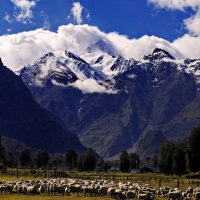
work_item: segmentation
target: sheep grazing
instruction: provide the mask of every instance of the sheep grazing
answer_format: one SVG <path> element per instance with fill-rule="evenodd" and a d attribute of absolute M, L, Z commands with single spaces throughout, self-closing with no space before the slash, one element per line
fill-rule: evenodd
<path fill-rule="evenodd" d="M 107 190 L 108 190 L 107 186 L 100 186 L 99 190 L 98 191 L 98 195 L 103 197 L 104 196 L 107 194 Z"/>
<path fill-rule="evenodd" d="M 137 198 L 136 197 L 136 192 L 131 190 L 128 190 L 126 193 L 126 198 L 130 200 L 131 199 Z"/>
<path fill-rule="evenodd" d="M 149 184 L 145 184 L 133 183 L 129 181 L 125 183 L 126 182 L 120 182 L 104 180 L 103 179 L 99 180 L 94 180 L 68 179 L 45 179 L 33 181 L 34 180 L 26 180 L 22 179 L 14 182 L 0 181 L 0 194 L 11 193 L 15 193 L 27 195 L 33 195 L 37 194 L 44 195 L 70 195 L 70 193 L 76 193 L 78 197 L 81 193 L 85 196 L 109 196 L 110 198 L 121 199 L 126 199 L 128 200 L 136 198 L 143 200 L 153 200 L 156 193 L 159 197 L 161 195 L 168 198 L 168 200 L 191 200 L 193 196 L 195 200 L 200 200 L 200 188 L 198 187 L 194 188 L 188 187 L 186 191 L 182 192 L 179 188 L 173 188 L 169 187 L 159 188 L 156 192 L 156 189 Z"/>
<path fill-rule="evenodd" d="M 69 185 L 68 189 L 67 192 L 68 190 L 68 195 L 70 195 L 70 191 L 72 193 L 76 193 L 77 195 L 78 196 L 81 191 L 81 186 L 76 184 L 77 185 Z"/>
<path fill-rule="evenodd" d="M 176 199 L 182 199 L 182 195 L 181 192 L 177 191 L 173 191 L 175 192 L 169 192 L 168 195 L 168 200 L 173 199 L 171 200 Z"/>
<path fill-rule="evenodd" d="M 46 184 L 41 184 L 39 188 L 39 193 L 43 195 L 46 193 L 47 188 Z"/>
<path fill-rule="evenodd" d="M 194 195 L 194 199 L 196 200 L 200 199 L 200 192 L 196 192 Z"/>
<path fill-rule="evenodd" d="M 109 189 L 108 187 L 107 194 L 109 196 L 111 197 L 109 198 L 114 198 L 115 196 L 115 188 L 110 187 Z"/>
<path fill-rule="evenodd" d="M 143 200 L 147 200 L 147 194 L 145 194 L 139 193 L 138 196 L 138 200 L 143 199 Z"/>
<path fill-rule="evenodd" d="M 6 194 L 4 193 L 8 190 L 8 186 L 6 185 L 1 185 L 0 188 L 0 193 L 2 194 Z"/>

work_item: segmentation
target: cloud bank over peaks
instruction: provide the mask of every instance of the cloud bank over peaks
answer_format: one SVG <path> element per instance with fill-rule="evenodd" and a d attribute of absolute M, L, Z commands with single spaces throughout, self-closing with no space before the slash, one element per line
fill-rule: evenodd
<path fill-rule="evenodd" d="M 31 23 L 31 18 L 33 18 L 33 14 L 32 9 L 33 8 L 37 5 L 35 4 L 40 0 L 31 0 L 33 1 L 25 0 L 11 0 L 11 1 L 15 6 L 15 12 L 14 14 L 16 21 L 21 22 L 25 24 L 27 23 Z"/>
<path fill-rule="evenodd" d="M 29 64 L 34 62 L 48 52 L 63 51 L 67 50 L 72 52 L 77 55 L 81 55 L 85 50 L 89 46 L 100 40 L 104 40 L 113 47 L 112 49 L 126 59 L 133 58 L 137 60 L 141 59 L 145 55 L 152 53 L 155 48 L 160 48 L 165 50 L 169 52 L 173 57 L 178 58 L 199 58 L 200 46 L 200 37 L 193 37 L 187 34 L 171 43 L 161 38 L 154 36 L 148 36 L 146 35 L 138 39 L 130 39 L 126 36 L 118 34 L 117 32 L 105 33 L 100 30 L 95 26 L 90 26 L 86 24 L 79 25 L 68 24 L 59 27 L 56 33 L 48 30 L 38 29 L 33 31 L 23 32 L 16 34 L 12 34 L 8 35 L 0 36 L 0 56 L 3 60 L 4 64 L 14 71 L 18 70 Z"/>

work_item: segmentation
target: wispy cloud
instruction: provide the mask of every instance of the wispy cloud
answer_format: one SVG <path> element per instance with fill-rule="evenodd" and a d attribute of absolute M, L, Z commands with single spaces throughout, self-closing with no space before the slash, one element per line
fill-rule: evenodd
<path fill-rule="evenodd" d="M 41 15 L 44 19 L 43 27 L 41 27 L 45 30 L 50 30 L 51 26 L 51 24 L 49 20 L 49 16 L 44 13 L 44 11 L 41 11 Z"/>
<path fill-rule="evenodd" d="M 88 80 L 80 81 L 82 80 L 78 80 L 74 83 L 70 85 L 79 89 L 84 93 L 102 93 L 115 94 L 118 92 L 115 90 L 111 89 L 107 89 L 103 86 L 102 86 L 93 79 L 86 79 Z"/>
<path fill-rule="evenodd" d="M 188 29 L 190 35 L 196 36 L 200 36 L 200 0 L 148 0 L 149 3 L 153 3 L 156 7 L 167 9 L 176 10 L 180 10 L 184 12 L 188 7 L 192 8 L 194 12 L 194 16 L 193 14 L 190 18 L 184 20 L 185 27 Z"/>
<path fill-rule="evenodd" d="M 40 0 L 31 0 L 33 1 L 25 0 L 11 0 L 11 2 L 15 5 L 15 9 L 14 16 L 16 21 L 21 22 L 25 24 L 27 23 L 31 23 L 31 19 L 34 17 L 32 9 L 33 8 L 37 5 L 35 4 Z"/>
<path fill-rule="evenodd" d="M 75 2 L 74 1 L 73 6 L 71 10 L 71 14 L 74 18 L 74 20 L 77 24 L 81 24 L 82 22 L 82 12 L 83 8 L 81 4 L 79 2 Z"/>
<path fill-rule="evenodd" d="M 7 21 L 9 24 L 13 22 L 13 20 L 7 12 L 3 20 Z"/>

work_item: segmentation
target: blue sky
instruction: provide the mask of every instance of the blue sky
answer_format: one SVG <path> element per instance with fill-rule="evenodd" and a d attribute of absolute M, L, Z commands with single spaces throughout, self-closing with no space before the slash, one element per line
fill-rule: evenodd
<path fill-rule="evenodd" d="M 185 12 L 178 10 L 169 10 L 158 8 L 157 9 L 153 3 L 150 3 L 146 0 L 81 0 L 79 1 L 83 8 L 82 15 L 82 23 L 96 26 L 101 30 L 107 32 L 115 31 L 121 34 L 126 35 L 130 38 L 138 38 L 144 35 L 154 35 L 165 39 L 171 41 L 183 35 L 187 32 L 184 25 L 183 20 L 189 17 L 194 13 L 189 7 Z M 26 19 L 20 22 L 16 20 L 15 16 L 20 13 L 20 8 L 15 5 L 11 0 L 1 0 L 0 13 L 1 24 L 0 29 L 0 35 L 7 34 L 16 33 L 24 31 L 33 30 L 39 28 L 43 28 L 45 22 L 48 23 L 46 28 L 52 31 L 56 32 L 60 25 L 65 25 L 69 23 L 75 23 L 72 14 L 71 16 L 71 11 L 74 1 L 70 0 L 44 0 L 36 1 L 35 6 L 31 7 L 32 17 Z M 9 16 L 7 22 L 5 16 Z M 88 13 L 90 17 L 87 18 Z"/>
<path fill-rule="evenodd" d="M 155 47 L 162 48 L 170 52 L 173 56 L 181 58 L 185 57 L 192 58 L 200 58 L 200 0 L 81 0 L 77 1 L 67 0 L 0 0 L 0 56 L 11 69 L 18 69 L 34 61 L 47 52 L 68 49 L 78 54 L 88 45 L 99 39 L 104 38 L 123 56 L 127 59 L 131 57 L 138 59 L 142 58 L 144 54 L 150 54 Z"/>

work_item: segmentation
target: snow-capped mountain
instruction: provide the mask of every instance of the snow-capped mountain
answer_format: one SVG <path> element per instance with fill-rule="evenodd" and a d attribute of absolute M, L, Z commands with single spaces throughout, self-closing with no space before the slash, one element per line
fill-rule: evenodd
<path fill-rule="evenodd" d="M 92 44 L 87 47 L 83 54 L 88 53 L 90 53 L 94 55 L 98 55 L 102 53 L 105 53 L 113 57 L 117 57 L 118 54 L 116 52 L 112 46 L 104 39 L 100 39 L 100 40 Z"/>
<path fill-rule="evenodd" d="M 200 115 L 200 111 L 193 114 L 200 104 L 200 92 L 199 88 L 200 78 L 200 59 L 193 60 L 175 58 L 166 51 L 161 49 L 156 49 L 150 54 L 137 61 L 132 58 L 127 60 L 112 50 L 114 49 L 105 41 L 99 41 L 89 46 L 81 55 L 76 55 L 69 51 L 49 53 L 39 59 L 34 63 L 21 69 L 20 76 L 39 104 L 58 116 L 72 132 L 78 134 L 80 140 L 85 146 L 89 146 L 95 149 L 98 154 L 108 158 L 117 154 L 123 149 L 132 150 L 137 151 L 134 147 L 140 139 L 146 137 L 150 130 L 160 130 L 166 139 L 179 140 L 188 135 L 191 128 L 199 123 Z M 87 93 L 87 88 L 91 89 Z M 159 148 L 159 143 L 155 145 Z"/>
<path fill-rule="evenodd" d="M 112 80 L 116 76 L 124 73 L 132 69 L 139 71 L 145 71 L 155 76 L 157 71 L 164 70 L 168 71 L 175 70 L 183 71 L 185 73 L 194 75 L 198 83 L 200 80 L 200 59 L 195 60 L 185 59 L 176 59 L 164 50 L 160 49 L 155 49 L 152 54 L 145 56 L 141 60 L 137 61 L 132 58 L 129 60 L 124 59 L 121 55 L 116 56 L 106 42 L 101 40 L 89 46 L 80 56 L 76 55 L 69 51 L 61 52 L 62 51 L 52 52 L 48 53 L 39 59 L 35 62 L 23 68 L 20 72 L 20 77 L 22 78 L 26 85 L 43 85 L 50 81 L 53 83 L 60 83 L 66 85 L 70 83 L 73 83 L 79 80 L 83 81 L 89 79 L 93 79 L 101 84 L 106 81 Z M 154 77 L 155 81 L 158 81 L 156 77 Z"/>

